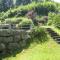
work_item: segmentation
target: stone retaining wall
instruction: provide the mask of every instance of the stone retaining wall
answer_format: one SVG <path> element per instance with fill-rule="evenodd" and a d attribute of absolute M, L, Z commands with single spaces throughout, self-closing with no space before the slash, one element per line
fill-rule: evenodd
<path fill-rule="evenodd" d="M 25 45 L 26 47 L 26 40 L 29 38 L 27 32 L 23 30 L 19 30 L 9 29 L 0 29 L 0 53 L 4 52 L 5 53 L 11 52 L 15 50 L 23 48 Z"/>

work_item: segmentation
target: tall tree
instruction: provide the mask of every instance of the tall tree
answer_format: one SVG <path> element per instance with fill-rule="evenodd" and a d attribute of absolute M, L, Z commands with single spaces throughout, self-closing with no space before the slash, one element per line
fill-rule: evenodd
<path fill-rule="evenodd" d="M 22 4 L 22 0 L 16 0 L 16 4 L 17 6 Z"/>
<path fill-rule="evenodd" d="M 13 6 L 13 0 L 0 0 L 0 11 L 4 11 Z"/>
<path fill-rule="evenodd" d="M 33 0 L 16 0 L 16 5 L 24 5 L 29 3 Z"/>

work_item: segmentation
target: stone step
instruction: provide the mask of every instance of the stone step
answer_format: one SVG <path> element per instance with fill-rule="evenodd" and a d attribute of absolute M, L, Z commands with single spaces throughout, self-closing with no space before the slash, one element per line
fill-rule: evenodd
<path fill-rule="evenodd" d="M 57 41 L 60 41 L 60 38 L 57 38 Z"/>
<path fill-rule="evenodd" d="M 55 41 L 60 44 L 60 37 L 57 33 L 52 30 L 53 29 L 48 28 L 47 30 L 48 32 Z"/>
<path fill-rule="evenodd" d="M 56 35 L 51 35 L 50 33 L 51 37 L 56 38 L 60 38 L 60 37 Z"/>
<path fill-rule="evenodd" d="M 60 39 L 60 38 L 56 38 L 59 39 Z"/>
<path fill-rule="evenodd" d="M 55 41 L 59 44 L 60 44 L 60 41 Z"/>
<path fill-rule="evenodd" d="M 60 36 L 51 36 L 54 38 L 60 38 Z"/>
<path fill-rule="evenodd" d="M 47 28 L 47 31 L 51 31 L 51 29 L 49 28 Z"/>
<path fill-rule="evenodd" d="M 48 32 L 52 35 L 59 35 L 57 33 L 53 32 Z"/>
<path fill-rule="evenodd" d="M 60 39 L 53 39 L 56 41 L 60 41 Z"/>
<path fill-rule="evenodd" d="M 51 32 L 52 32 L 54 31 L 48 30 L 46 31 Z"/>
<path fill-rule="evenodd" d="M 53 32 L 50 33 L 53 34 L 57 35 L 57 33 Z"/>
<path fill-rule="evenodd" d="M 54 32 L 55 31 L 50 30 L 46 30 L 50 32 Z"/>
<path fill-rule="evenodd" d="M 49 34 L 53 37 L 54 36 L 59 36 L 54 34 Z"/>
<path fill-rule="evenodd" d="M 54 38 L 52 39 L 59 40 L 60 40 L 60 36 L 50 36 Z"/>

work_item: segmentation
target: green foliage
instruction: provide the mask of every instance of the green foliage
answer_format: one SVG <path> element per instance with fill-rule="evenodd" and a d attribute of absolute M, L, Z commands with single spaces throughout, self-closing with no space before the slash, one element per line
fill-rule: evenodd
<path fill-rule="evenodd" d="M 31 35 L 33 39 L 35 38 L 41 40 L 41 43 L 43 40 L 43 42 L 47 40 L 47 35 L 44 28 L 36 27 L 32 30 L 32 35 Z"/>
<path fill-rule="evenodd" d="M 22 21 L 22 17 L 20 18 L 10 18 L 4 19 L 6 20 L 2 23 L 13 24 L 17 24 Z"/>
<path fill-rule="evenodd" d="M 16 17 L 14 18 L 10 18 L 4 19 L 6 20 L 1 23 L 12 24 L 16 24 L 17 29 L 18 28 L 23 27 L 30 27 L 32 24 L 33 26 L 33 24 L 32 20 L 25 17 L 21 17 L 17 18 Z"/>
<path fill-rule="evenodd" d="M 0 14 L 0 21 L 4 21 L 3 14 L 4 16 L 4 12 L 3 12 L 1 13 Z"/>
<path fill-rule="evenodd" d="M 48 12 L 56 12 L 57 11 L 57 7 L 56 3 L 52 2 L 45 2 L 41 3 L 38 3 L 36 7 L 36 10 L 39 15 L 41 14 L 45 15 L 48 15 Z"/>
<path fill-rule="evenodd" d="M 56 15 L 55 13 L 49 12 L 48 15 L 48 25 L 53 25 L 54 23 L 54 19 Z"/>
<path fill-rule="evenodd" d="M 13 7 L 13 0 L 0 0 L 0 12 L 5 11 L 6 11 L 10 8 Z"/>
<path fill-rule="evenodd" d="M 60 14 L 57 14 L 54 19 L 54 25 L 58 28 L 60 29 Z"/>
<path fill-rule="evenodd" d="M 57 10 L 57 4 L 53 2 L 41 2 L 37 3 L 33 2 L 32 3 L 24 6 L 20 6 L 13 9 L 8 10 L 5 14 L 4 12 L 3 18 L 13 17 L 16 16 L 16 17 L 21 16 L 25 16 L 28 11 L 30 10 L 34 10 L 34 11 L 38 13 L 36 14 L 43 15 L 48 15 L 48 12 L 56 12 Z"/>
<path fill-rule="evenodd" d="M 31 19 L 23 18 L 23 19 L 18 25 L 18 27 L 28 27 L 33 24 Z"/>
<path fill-rule="evenodd" d="M 56 27 L 60 28 L 60 14 L 53 13 L 49 13 L 49 16 L 48 25 L 52 25 Z"/>

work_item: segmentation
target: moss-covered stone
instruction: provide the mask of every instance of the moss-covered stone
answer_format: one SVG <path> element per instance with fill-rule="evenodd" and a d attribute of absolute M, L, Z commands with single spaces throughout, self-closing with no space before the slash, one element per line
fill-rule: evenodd
<path fill-rule="evenodd" d="M 0 29 L 0 51 L 3 51 L 3 53 L 6 52 L 6 53 L 15 51 L 16 50 L 21 49 L 26 46 L 26 42 L 28 38 L 28 35 L 26 31 L 22 30 L 10 29 Z"/>

